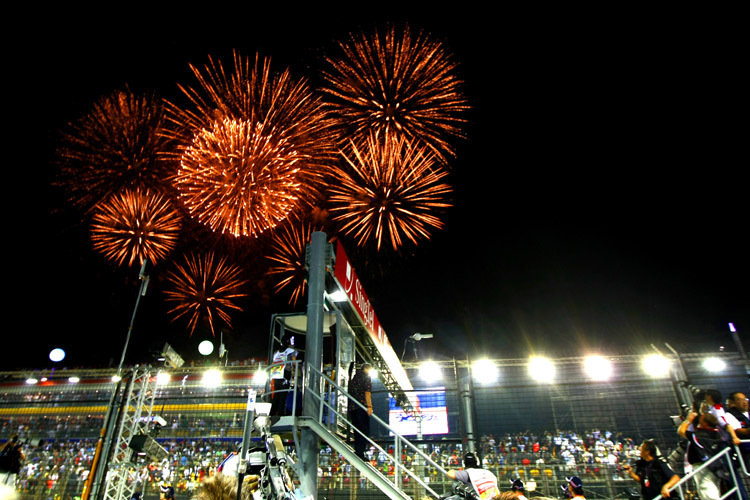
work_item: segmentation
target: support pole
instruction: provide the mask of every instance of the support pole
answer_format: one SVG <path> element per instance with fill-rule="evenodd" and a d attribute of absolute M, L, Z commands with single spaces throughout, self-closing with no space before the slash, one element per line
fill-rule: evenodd
<path fill-rule="evenodd" d="M 476 439 L 474 435 L 474 427 L 472 386 L 471 382 L 472 378 L 471 362 L 467 357 L 467 366 L 464 378 L 460 380 L 460 385 L 459 394 L 463 410 L 464 418 L 464 427 L 466 435 L 467 445 L 467 451 L 476 452 Z"/>
<path fill-rule="evenodd" d="M 323 232 L 314 232 L 311 239 L 308 281 L 309 285 L 307 315 L 307 326 L 305 348 L 305 361 L 308 367 L 306 380 L 305 393 L 312 391 L 316 393 L 320 392 L 320 382 L 316 371 L 308 369 L 313 366 L 318 372 L 322 372 L 323 341 L 324 296 L 326 271 L 327 235 Z M 301 486 L 306 496 L 317 499 L 317 481 L 319 450 L 319 439 L 317 434 L 309 428 L 304 428 L 301 433 L 301 461 L 302 465 Z M 303 416 L 317 420 L 319 414 L 320 404 L 315 397 L 306 396 L 303 403 Z"/>

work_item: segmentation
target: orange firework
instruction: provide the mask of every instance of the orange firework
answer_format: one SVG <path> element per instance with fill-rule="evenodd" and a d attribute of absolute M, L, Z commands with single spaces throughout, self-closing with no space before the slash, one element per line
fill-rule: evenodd
<path fill-rule="evenodd" d="M 201 89 L 181 88 L 194 106 L 195 110 L 183 110 L 171 104 L 172 119 L 180 128 L 175 137 L 180 140 L 180 167 L 175 180 L 181 199 L 192 216 L 215 231 L 240 236 L 255 236 L 285 220 L 304 206 L 309 205 L 319 193 L 315 187 L 321 165 L 331 156 L 320 102 L 304 80 L 293 80 L 288 70 L 278 74 L 271 71 L 269 60 L 256 57 L 254 62 L 235 53 L 233 73 L 227 74 L 220 62 L 210 61 L 203 71 L 191 66 Z"/>
<path fill-rule="evenodd" d="M 230 310 L 242 310 L 234 301 L 248 295 L 240 291 L 248 282 L 241 278 L 241 271 L 239 267 L 227 263 L 225 258 L 216 259 L 212 252 L 204 256 L 189 255 L 185 258 L 184 265 L 176 264 L 176 270 L 168 272 L 167 279 L 174 288 L 165 292 L 167 301 L 176 305 L 168 312 L 173 315 L 173 321 L 183 317 L 189 317 L 188 327 L 192 335 L 200 318 L 205 317 L 208 321 L 213 335 L 216 316 L 231 328 Z"/>
<path fill-rule="evenodd" d="M 389 240 L 394 250 L 403 245 L 405 238 L 416 244 L 420 238 L 430 239 L 430 228 L 442 228 L 443 224 L 437 215 L 451 204 L 446 200 L 452 188 L 442 181 L 448 172 L 435 162 L 434 156 L 426 146 L 414 146 L 404 139 L 383 141 L 371 135 L 363 148 L 351 143 L 352 156 L 343 155 L 349 168 L 334 167 L 333 176 L 338 180 L 330 186 L 331 210 L 335 215 L 332 220 L 342 223 L 342 231 L 355 237 L 360 245 L 375 239 L 379 251 L 383 240 Z"/>
<path fill-rule="evenodd" d="M 274 262 L 269 271 L 270 275 L 278 275 L 279 280 L 275 285 L 275 291 L 279 292 L 288 286 L 292 289 L 290 304 L 295 305 L 300 297 L 305 293 L 307 275 L 306 262 L 306 246 L 311 241 L 312 228 L 309 224 L 298 223 L 296 224 L 288 224 L 274 234 L 272 254 L 267 257 Z"/>
<path fill-rule="evenodd" d="M 136 95 L 126 89 L 104 97 L 97 101 L 90 112 L 75 123 L 69 125 L 69 130 L 63 134 L 63 144 L 57 155 L 62 168 L 58 183 L 66 189 L 71 202 L 84 210 L 91 210 L 97 203 L 107 199 L 126 188 L 142 187 L 164 192 L 170 169 L 164 155 L 172 146 L 172 141 L 161 134 L 167 123 L 165 110 L 161 100 L 152 95 Z"/>
<path fill-rule="evenodd" d="M 92 239 L 94 248 L 106 257 L 119 265 L 132 265 L 135 261 L 139 266 L 146 259 L 154 263 L 164 258 L 175 246 L 181 226 L 180 217 L 167 198 L 160 194 L 154 193 L 146 189 L 136 188 L 127 190 L 98 205 L 92 219 Z"/>
<path fill-rule="evenodd" d="M 328 83 L 323 90 L 329 99 L 328 109 L 338 125 L 341 141 L 353 140 L 358 146 L 373 133 L 382 139 L 387 136 L 404 137 L 412 141 L 416 139 L 427 143 L 441 162 L 446 162 L 446 155 L 453 155 L 454 151 L 447 139 L 463 136 L 460 126 L 466 121 L 460 116 L 469 106 L 460 89 L 462 83 L 456 74 L 457 67 L 440 42 L 432 40 L 422 33 L 413 36 L 407 27 L 400 33 L 392 26 L 383 36 L 350 35 L 348 42 L 339 44 L 344 53 L 342 58 L 326 58 L 331 67 L 322 74 Z"/>

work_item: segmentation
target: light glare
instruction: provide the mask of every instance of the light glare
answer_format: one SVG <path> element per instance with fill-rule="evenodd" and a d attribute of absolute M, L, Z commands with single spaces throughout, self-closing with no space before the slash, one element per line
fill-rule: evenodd
<path fill-rule="evenodd" d="M 198 347 L 199 353 L 205 356 L 209 355 L 213 352 L 214 348 L 214 346 L 212 342 L 208 340 L 205 340 L 200 343 Z"/>
<path fill-rule="evenodd" d="M 211 369 L 204 373 L 202 381 L 204 387 L 210 388 L 214 388 L 220 386 L 222 381 L 222 375 L 220 371 L 215 369 Z"/>
<path fill-rule="evenodd" d="M 499 374 L 498 368 L 491 360 L 485 359 L 476 360 L 472 365 L 472 370 L 474 378 L 477 382 L 485 384 L 497 381 Z"/>
<path fill-rule="evenodd" d="M 529 374 L 534 381 L 547 383 L 553 381 L 555 377 L 556 369 L 553 363 L 549 359 L 542 357 L 531 357 L 529 361 L 528 370 Z"/>
<path fill-rule="evenodd" d="M 163 385 L 167 384 L 170 380 L 171 378 L 168 372 L 159 372 L 156 377 L 156 381 L 158 385 Z"/>
<path fill-rule="evenodd" d="M 55 348 L 50 351 L 49 355 L 49 359 L 54 362 L 58 362 L 63 360 L 64 359 L 66 354 L 64 350 L 60 348 Z"/>
<path fill-rule="evenodd" d="M 421 364 L 419 371 L 419 377 L 428 382 L 434 382 L 442 380 L 442 373 L 439 366 L 436 362 L 432 361 L 426 361 Z"/>
<path fill-rule="evenodd" d="M 712 357 L 704 360 L 702 364 L 703 368 L 710 372 L 718 372 L 723 371 L 726 367 L 726 363 L 721 359 Z"/>
<path fill-rule="evenodd" d="M 584 370 L 588 377 L 596 381 L 608 381 L 612 374 L 612 362 L 602 356 L 589 356 L 584 359 Z"/>
<path fill-rule="evenodd" d="M 656 378 L 666 376 L 669 372 L 671 362 L 666 358 L 659 354 L 650 354 L 643 359 L 642 366 L 643 370 L 649 375 Z"/>

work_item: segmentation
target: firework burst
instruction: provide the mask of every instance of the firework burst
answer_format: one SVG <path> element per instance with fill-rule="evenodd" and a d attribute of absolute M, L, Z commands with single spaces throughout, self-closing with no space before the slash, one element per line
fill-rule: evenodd
<path fill-rule="evenodd" d="M 147 189 L 136 188 L 127 190 L 98 205 L 92 219 L 92 239 L 94 248 L 116 264 L 130 266 L 136 261 L 140 266 L 146 258 L 153 263 L 165 258 L 175 246 L 181 226 L 181 220 L 178 213 L 165 196 L 152 192 Z"/>
<path fill-rule="evenodd" d="M 203 71 L 191 66 L 200 85 L 199 89 L 181 87 L 195 109 L 187 110 L 170 105 L 172 119 L 179 128 L 175 138 L 181 141 L 180 167 L 175 180 L 181 199 L 192 216 L 215 231 L 240 236 L 255 236 L 285 220 L 305 206 L 310 206 L 319 193 L 315 187 L 320 177 L 319 170 L 331 154 L 321 103 L 304 80 L 294 80 L 288 70 L 278 74 L 271 71 L 269 59 L 253 61 L 234 53 L 234 72 L 228 74 L 220 63 L 211 59 Z"/>
<path fill-rule="evenodd" d="M 435 162 L 434 156 L 426 146 L 414 146 L 404 139 L 383 141 L 371 135 L 363 148 L 351 143 L 352 154 L 344 157 L 348 168 L 334 167 L 333 176 L 338 180 L 330 188 L 331 211 L 334 215 L 333 220 L 342 224 L 341 230 L 344 234 L 353 235 L 361 246 L 374 239 L 379 250 L 384 240 L 389 241 L 394 251 L 402 246 L 406 239 L 416 244 L 421 238 L 430 239 L 430 228 L 440 229 L 444 226 L 437 214 L 451 205 L 447 199 L 452 187 L 442 181 L 448 172 Z"/>
<path fill-rule="evenodd" d="M 425 142 L 441 162 L 446 162 L 446 156 L 454 156 L 454 151 L 447 139 L 463 136 L 460 126 L 466 122 L 460 115 L 468 109 L 468 104 L 460 89 L 463 84 L 456 74 L 457 67 L 440 42 L 432 40 L 421 32 L 415 35 L 407 28 L 399 32 L 393 26 L 382 36 L 350 35 L 348 42 L 339 44 L 343 52 L 342 58 L 326 58 L 330 67 L 322 74 L 327 83 L 323 90 L 329 101 L 328 110 L 338 125 L 341 141 L 353 140 L 359 146 L 373 133 L 383 139 L 390 136 Z"/>
<path fill-rule="evenodd" d="M 230 310 L 242 311 L 235 301 L 248 295 L 241 292 L 241 288 L 247 284 L 246 280 L 241 279 L 241 271 L 239 267 L 227 263 L 225 258 L 216 259 L 212 252 L 204 256 L 191 255 L 186 257 L 183 264 L 176 264 L 176 270 L 168 272 L 167 280 L 173 285 L 173 289 L 166 291 L 166 301 L 175 305 L 169 312 L 173 317 L 173 321 L 183 317 L 188 317 L 188 326 L 191 337 L 201 316 L 207 319 L 213 335 L 215 322 L 218 318 L 231 327 Z"/>
<path fill-rule="evenodd" d="M 290 223 L 275 233 L 272 248 L 272 252 L 267 258 L 274 262 L 269 270 L 269 274 L 278 278 L 274 288 L 277 293 L 286 288 L 292 289 L 289 303 L 294 306 L 306 290 L 307 271 L 306 266 L 306 247 L 311 238 L 313 230 L 310 224 L 302 223 L 292 224 Z"/>
<path fill-rule="evenodd" d="M 172 147 L 172 141 L 161 134 L 167 124 L 165 109 L 161 100 L 152 95 L 136 95 L 126 89 L 106 96 L 97 101 L 90 112 L 76 122 L 69 125 L 69 130 L 63 134 L 61 147 L 58 152 L 58 160 L 61 165 L 61 174 L 57 183 L 66 189 L 69 199 L 74 205 L 87 211 L 103 200 L 107 199 L 126 188 L 143 187 L 163 192 L 171 169 L 164 153 Z"/>

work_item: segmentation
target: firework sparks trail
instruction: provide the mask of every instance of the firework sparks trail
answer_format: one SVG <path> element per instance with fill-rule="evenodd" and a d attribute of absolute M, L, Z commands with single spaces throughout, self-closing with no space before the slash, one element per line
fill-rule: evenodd
<path fill-rule="evenodd" d="M 271 71 L 270 60 L 256 57 L 254 62 L 235 53 L 233 72 L 228 74 L 220 63 L 211 59 L 203 71 L 191 65 L 200 89 L 181 87 L 195 109 L 186 110 L 170 104 L 170 118 L 179 128 L 174 138 L 180 141 L 180 168 L 175 180 L 181 198 L 192 216 L 215 231 L 240 236 L 256 236 L 291 216 L 303 207 L 311 205 L 319 193 L 320 170 L 331 156 L 331 144 L 320 101 L 304 80 L 294 80 L 288 70 L 278 74 Z"/>
<path fill-rule="evenodd" d="M 274 262 L 269 271 L 269 275 L 277 275 L 279 281 L 274 285 L 277 293 L 289 286 L 292 290 L 289 303 L 294 306 L 305 291 L 307 275 L 306 264 L 306 247 L 311 238 L 313 230 L 311 225 L 304 223 L 296 224 L 288 224 L 274 234 L 272 252 L 267 258 Z"/>
<path fill-rule="evenodd" d="M 147 189 L 136 188 L 126 190 L 103 203 L 98 205 L 92 219 L 92 240 L 94 249 L 116 264 L 130 266 L 136 261 L 140 266 L 146 258 L 154 264 L 165 258 L 175 247 L 181 226 L 181 220 L 177 211 L 164 195 L 152 192 Z"/>
<path fill-rule="evenodd" d="M 364 148 L 351 144 L 352 154 L 344 157 L 348 168 L 333 167 L 333 175 L 338 181 L 331 186 L 331 210 L 335 215 L 332 220 L 342 223 L 342 231 L 346 234 L 353 235 L 361 246 L 374 239 L 379 250 L 383 240 L 389 240 L 394 250 L 402 246 L 405 239 L 417 244 L 420 238 L 430 239 L 430 228 L 440 229 L 444 226 L 437 214 L 451 205 L 447 199 L 452 187 L 443 182 L 448 173 L 435 160 L 434 156 L 426 146 L 414 146 L 404 139 L 382 141 L 371 135 Z"/>
<path fill-rule="evenodd" d="M 74 205 L 88 211 L 96 205 L 127 188 L 141 187 L 164 192 L 170 172 L 169 163 L 165 154 L 172 148 L 173 142 L 162 134 L 168 123 L 162 101 L 153 95 L 136 95 L 126 89 L 103 97 L 94 104 L 92 110 L 76 122 L 69 125 L 69 130 L 64 133 L 58 159 L 61 165 L 61 175 L 57 183 L 66 189 L 69 199 Z"/>
<path fill-rule="evenodd" d="M 329 101 L 327 105 L 328 110 L 339 126 L 341 142 L 351 140 L 360 146 L 373 133 L 382 139 L 388 136 L 424 141 L 430 147 L 441 163 L 446 163 L 447 157 L 456 154 L 448 140 L 465 136 L 460 127 L 466 122 L 460 115 L 470 107 L 461 90 L 462 82 L 456 74 L 457 66 L 440 42 L 432 40 L 421 32 L 413 36 L 408 27 L 399 33 L 392 26 L 383 36 L 377 33 L 371 37 L 362 34 L 350 36 L 348 41 L 339 44 L 343 52 L 343 58 L 327 57 L 330 68 L 322 73 L 327 85 L 322 89 Z"/>
<path fill-rule="evenodd" d="M 167 279 L 174 288 L 165 292 L 167 301 L 176 305 L 168 312 L 173 316 L 173 321 L 183 317 L 188 317 L 188 327 L 191 337 L 201 316 L 207 318 L 213 335 L 215 335 L 215 324 L 216 316 L 231 328 L 230 310 L 242 311 L 235 301 L 248 295 L 239 291 L 248 282 L 241 278 L 241 268 L 227 263 L 226 258 L 217 259 L 212 252 L 204 256 L 189 255 L 185 259 L 184 264 L 176 264 L 176 270 L 168 272 Z"/>

